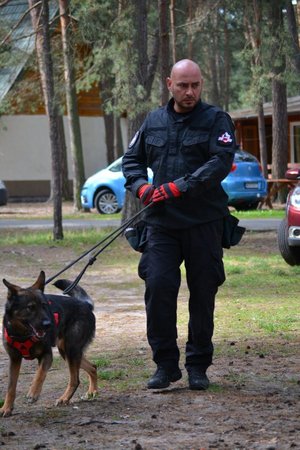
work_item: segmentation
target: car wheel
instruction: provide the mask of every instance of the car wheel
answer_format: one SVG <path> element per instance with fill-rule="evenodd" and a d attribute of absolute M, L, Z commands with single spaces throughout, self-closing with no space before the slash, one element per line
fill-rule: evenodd
<path fill-rule="evenodd" d="M 96 195 L 95 202 L 95 206 L 97 210 L 100 214 L 113 214 L 119 211 L 120 209 L 118 205 L 117 199 L 115 195 L 111 190 L 107 189 L 101 191 Z"/>
<path fill-rule="evenodd" d="M 286 263 L 292 266 L 296 265 L 300 265 L 300 247 L 292 247 L 288 245 L 288 223 L 285 217 L 280 223 L 278 228 L 277 237 L 279 250 L 282 256 Z"/>
<path fill-rule="evenodd" d="M 233 205 L 237 211 L 242 211 L 253 210 L 257 209 L 259 202 L 255 202 L 251 203 L 245 202 L 246 203 L 242 203 L 235 205 Z"/>

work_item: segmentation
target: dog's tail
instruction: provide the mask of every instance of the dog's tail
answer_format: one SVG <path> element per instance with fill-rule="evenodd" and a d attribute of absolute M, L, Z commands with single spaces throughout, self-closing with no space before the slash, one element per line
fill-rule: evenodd
<path fill-rule="evenodd" d="M 89 303 L 92 309 L 94 305 L 93 301 L 83 288 L 78 285 L 76 285 L 76 286 L 72 288 L 68 294 L 68 296 L 76 298 L 80 300 L 81 301 Z M 67 279 L 58 279 L 54 284 L 54 286 L 63 291 L 67 288 L 72 284 L 72 281 L 71 281 Z"/>

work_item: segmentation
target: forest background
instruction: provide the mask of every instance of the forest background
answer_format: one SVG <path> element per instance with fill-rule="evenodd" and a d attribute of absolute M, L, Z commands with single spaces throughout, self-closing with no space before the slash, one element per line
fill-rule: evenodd
<path fill-rule="evenodd" d="M 272 173 L 275 178 L 283 177 L 287 164 L 288 123 L 287 118 L 287 97 L 298 95 L 300 74 L 299 25 L 300 2 L 296 0 L 55 0 L 29 0 L 27 12 L 13 27 L 5 21 L 4 8 L 10 4 L 27 3 L 25 0 L 1 0 L 0 5 L 0 63 L 2 67 L 15 66 L 22 55 L 14 49 L 14 33 L 30 14 L 36 51 L 28 61 L 25 71 L 32 73 L 31 77 L 20 77 L 13 90 L 0 105 L 0 114 L 13 114 L 29 104 L 33 110 L 39 107 L 42 98 L 49 121 L 49 137 L 51 144 L 54 239 L 62 239 L 62 199 L 73 197 L 74 209 L 80 209 L 80 190 L 85 178 L 77 99 L 78 92 L 97 87 L 102 102 L 106 133 L 107 159 L 109 163 L 126 150 L 127 142 L 122 142 L 119 117 L 126 116 L 128 120 L 128 138 L 130 139 L 139 127 L 150 109 L 166 103 L 169 97 L 165 82 L 173 63 L 183 58 L 191 58 L 200 64 L 205 81 L 203 95 L 204 101 L 217 105 L 228 111 L 250 107 L 258 112 L 260 151 L 260 160 L 266 174 L 266 150 L 263 103 L 273 100 L 273 122 Z M 73 171 L 73 193 L 69 192 L 64 180 L 68 179 L 66 165 L 64 132 L 61 125 L 63 114 L 68 114 Z M 135 212 L 140 206 L 128 197 L 123 212 L 124 220 Z M 56 13 L 50 22 L 48 9 L 53 7 Z M 42 95 L 33 97 L 32 92 Z"/>

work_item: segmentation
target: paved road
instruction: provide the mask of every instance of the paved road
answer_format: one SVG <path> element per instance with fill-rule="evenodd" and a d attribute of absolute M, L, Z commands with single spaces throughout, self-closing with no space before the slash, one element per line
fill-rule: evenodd
<path fill-rule="evenodd" d="M 5 229 L 13 228 L 25 228 L 48 229 L 53 227 L 53 221 L 49 219 L 26 219 L 28 220 L 20 219 L 0 219 L 0 228 L 7 228 Z M 83 219 L 85 220 L 77 219 L 63 219 L 63 228 L 93 228 L 112 227 L 120 225 L 120 220 L 116 219 L 107 219 L 103 220 L 91 219 Z"/>
<path fill-rule="evenodd" d="M 0 229 L 26 228 L 37 229 L 51 229 L 53 226 L 53 221 L 46 219 L 30 219 L 26 220 L 22 219 L 0 219 Z M 63 229 L 74 228 L 72 229 L 81 228 L 98 228 L 120 226 L 120 220 L 116 219 L 108 219 L 103 220 L 91 219 L 67 219 L 63 220 Z M 271 219 L 256 219 L 240 220 L 240 225 L 246 227 L 247 230 L 258 231 L 276 231 L 282 219 Z"/>
<path fill-rule="evenodd" d="M 256 219 L 240 220 L 240 225 L 246 227 L 247 230 L 256 231 L 276 231 L 282 219 L 279 219 L 272 218 L 268 219 Z"/>

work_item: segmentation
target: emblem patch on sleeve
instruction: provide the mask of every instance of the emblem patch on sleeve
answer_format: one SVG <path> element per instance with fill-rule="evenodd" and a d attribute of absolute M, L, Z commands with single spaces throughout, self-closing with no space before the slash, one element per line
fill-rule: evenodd
<path fill-rule="evenodd" d="M 134 136 L 130 142 L 128 147 L 130 148 L 134 147 L 133 146 L 136 142 L 139 136 L 139 131 L 137 131 Z"/>
<path fill-rule="evenodd" d="M 222 145 L 224 145 L 231 144 L 233 140 L 231 135 L 227 132 L 223 132 L 218 138 L 217 141 Z"/>

